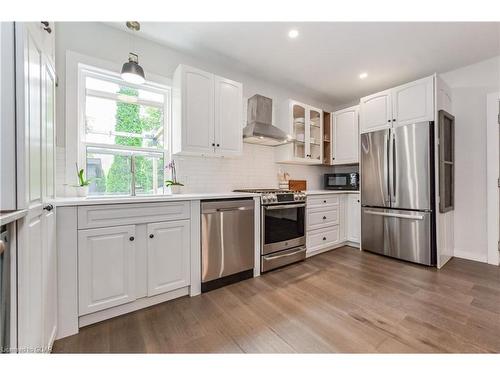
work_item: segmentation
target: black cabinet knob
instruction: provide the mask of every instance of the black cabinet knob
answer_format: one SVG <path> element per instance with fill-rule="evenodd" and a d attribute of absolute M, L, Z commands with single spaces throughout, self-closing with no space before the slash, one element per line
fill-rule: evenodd
<path fill-rule="evenodd" d="M 212 146 L 215 147 L 215 143 L 212 143 Z"/>
<path fill-rule="evenodd" d="M 326 237 L 323 237 L 323 241 L 326 241 Z"/>
<path fill-rule="evenodd" d="M 389 124 L 391 121 L 391 119 L 388 119 Z"/>
<path fill-rule="evenodd" d="M 324 199 L 323 203 L 327 203 L 326 199 L 325 201 Z"/>
<path fill-rule="evenodd" d="M 360 200 L 358 198 L 357 202 L 360 203 Z"/>
<path fill-rule="evenodd" d="M 129 238 L 130 241 L 134 241 L 135 238 L 132 236 L 130 237 Z"/>
<path fill-rule="evenodd" d="M 215 145 L 218 147 L 220 147 L 220 144 Z"/>
<path fill-rule="evenodd" d="M 44 205 L 43 209 L 50 212 L 51 211 L 53 210 L 54 206 L 51 204 L 49 204 L 45 206 Z"/>
<path fill-rule="evenodd" d="M 323 220 L 326 220 L 326 216 L 323 216 Z"/>
<path fill-rule="evenodd" d="M 394 122 L 396 122 L 396 119 L 391 120 Z"/>
<path fill-rule="evenodd" d="M 154 234 L 151 234 L 150 233 L 149 238 L 153 239 L 151 238 L 154 238 Z"/>

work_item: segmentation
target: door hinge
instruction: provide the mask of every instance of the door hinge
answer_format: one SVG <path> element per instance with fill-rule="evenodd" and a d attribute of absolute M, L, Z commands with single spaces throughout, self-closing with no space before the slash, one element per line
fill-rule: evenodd
<path fill-rule="evenodd" d="M 500 125 L 500 112 L 497 117 L 498 124 Z"/>
<path fill-rule="evenodd" d="M 498 178 L 497 181 L 497 186 L 500 187 L 500 178 Z"/>

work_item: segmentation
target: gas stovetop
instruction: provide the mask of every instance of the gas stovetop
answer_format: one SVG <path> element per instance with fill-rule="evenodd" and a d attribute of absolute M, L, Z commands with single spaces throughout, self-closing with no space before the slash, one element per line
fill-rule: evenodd
<path fill-rule="evenodd" d="M 235 192 L 244 192 L 260 194 L 263 205 L 274 204 L 290 203 L 299 202 L 305 202 L 306 198 L 305 192 L 299 191 L 294 191 L 282 189 L 239 189 Z"/>

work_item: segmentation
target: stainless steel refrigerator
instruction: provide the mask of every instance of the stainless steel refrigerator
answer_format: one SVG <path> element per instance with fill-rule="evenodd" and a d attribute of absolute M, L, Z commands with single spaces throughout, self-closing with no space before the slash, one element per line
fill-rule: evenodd
<path fill-rule="evenodd" d="M 362 134 L 361 138 L 361 188 L 362 210 L 361 247 L 365 250 L 404 260 L 427 265 L 436 265 L 434 198 L 434 122 L 423 122 Z"/>

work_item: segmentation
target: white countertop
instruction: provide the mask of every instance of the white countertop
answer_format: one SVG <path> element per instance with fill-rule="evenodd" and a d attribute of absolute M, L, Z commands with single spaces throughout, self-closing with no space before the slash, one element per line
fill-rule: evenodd
<path fill-rule="evenodd" d="M 0 225 L 5 225 L 17 220 L 18 220 L 27 215 L 27 211 L 28 210 L 25 209 L 21 210 L 3 212 L 0 212 Z"/>
<path fill-rule="evenodd" d="M 259 196 L 260 194 L 236 192 L 225 192 L 221 193 L 202 193 L 180 194 L 159 195 L 151 196 L 138 196 L 132 197 L 130 196 L 122 197 L 68 197 L 55 199 L 52 203 L 58 207 L 71 206 L 97 205 L 106 204 L 136 203 L 165 202 L 171 201 L 194 200 L 220 199 L 243 198 L 251 198 Z"/>
<path fill-rule="evenodd" d="M 307 190 L 306 193 L 308 195 L 314 195 L 333 194 L 357 194 L 361 193 L 357 190 Z"/>

